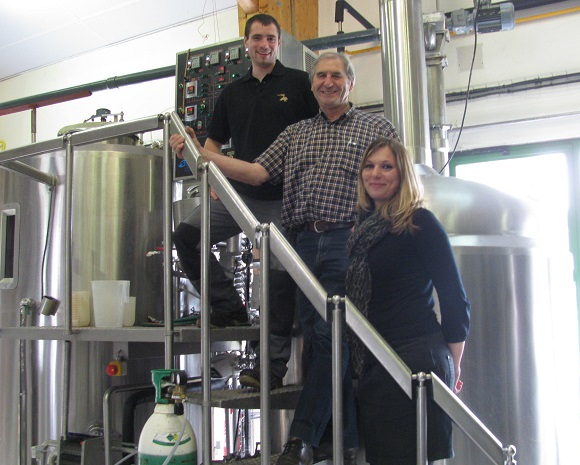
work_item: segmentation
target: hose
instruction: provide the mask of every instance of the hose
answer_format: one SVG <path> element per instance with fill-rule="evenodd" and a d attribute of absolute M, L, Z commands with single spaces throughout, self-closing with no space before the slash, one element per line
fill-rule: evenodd
<path fill-rule="evenodd" d="M 182 440 L 185 429 L 187 422 L 187 416 L 186 411 L 188 410 L 184 408 L 183 420 L 184 420 L 178 437 L 175 443 L 166 459 L 163 463 L 163 465 L 168 465 L 171 460 L 173 457 L 177 448 Z"/>
<path fill-rule="evenodd" d="M 134 451 L 129 454 L 114 464 L 115 465 L 119 465 L 127 460 L 132 457 L 136 455 L 137 455 L 138 451 Z"/>

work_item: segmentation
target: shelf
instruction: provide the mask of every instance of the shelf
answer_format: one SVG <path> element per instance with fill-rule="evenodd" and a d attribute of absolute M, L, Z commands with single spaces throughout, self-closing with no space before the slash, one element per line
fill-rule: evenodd
<path fill-rule="evenodd" d="M 31 340 L 59 340 L 84 341 L 141 342 L 153 343 L 158 342 L 165 343 L 165 327 L 141 327 L 137 326 L 118 328 L 105 328 L 89 327 L 75 328 L 69 333 L 61 326 L 53 327 L 16 327 L 0 328 L 0 338 Z M 211 341 L 259 340 L 259 326 L 215 328 L 211 330 Z M 179 326 L 174 328 L 174 343 L 191 342 L 201 342 L 201 330 L 194 326 Z"/>
<path fill-rule="evenodd" d="M 253 389 L 243 389 L 211 390 L 211 407 L 245 409 L 260 409 L 260 392 Z M 271 391 L 270 405 L 272 409 L 295 409 L 300 395 L 302 391 L 302 386 L 296 385 L 289 385 Z M 188 400 L 194 404 L 201 405 L 203 400 L 201 392 L 187 393 Z"/>

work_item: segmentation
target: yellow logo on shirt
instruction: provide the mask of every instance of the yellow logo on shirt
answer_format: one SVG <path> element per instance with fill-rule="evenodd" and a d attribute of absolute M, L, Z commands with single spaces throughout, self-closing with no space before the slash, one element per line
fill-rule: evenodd
<path fill-rule="evenodd" d="M 286 97 L 286 95 L 282 93 L 283 94 L 278 94 L 276 95 L 280 97 L 280 101 L 282 102 L 286 102 L 288 101 L 288 97 Z"/>

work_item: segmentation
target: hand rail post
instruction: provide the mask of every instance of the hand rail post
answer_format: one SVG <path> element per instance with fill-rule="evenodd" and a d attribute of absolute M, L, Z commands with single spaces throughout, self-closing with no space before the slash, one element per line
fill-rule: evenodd
<path fill-rule="evenodd" d="M 416 415 L 417 437 L 417 465 L 427 465 L 427 387 L 426 382 L 430 379 L 430 375 L 420 371 L 417 375 L 413 375 L 413 379 L 417 382 L 416 393 Z"/>
<path fill-rule="evenodd" d="M 507 465 L 517 465 L 517 462 L 514 457 L 516 453 L 516 447 L 512 445 L 511 445 L 504 448 L 503 449 L 505 460 L 504 464 Z"/>
<path fill-rule="evenodd" d="M 332 328 L 332 386 L 333 436 L 333 463 L 336 465 L 343 465 L 344 458 L 343 453 L 343 380 L 344 376 L 343 363 L 343 340 L 342 336 L 345 313 L 344 303 L 346 299 L 337 295 L 328 298 L 328 303 L 333 306 L 332 311 L 327 311 L 327 322 L 331 322 Z"/>
<path fill-rule="evenodd" d="M 270 410 L 271 400 L 270 389 L 271 385 L 270 362 L 270 309 L 269 305 L 270 301 L 269 297 L 270 267 L 270 224 L 262 224 L 259 229 L 261 230 L 261 238 L 256 237 L 256 244 L 260 244 L 261 297 L 260 295 L 260 403 L 261 415 L 260 419 L 261 445 L 261 465 L 269 465 L 271 452 Z"/>
<path fill-rule="evenodd" d="M 204 162 L 200 165 L 201 221 L 201 239 L 200 243 L 201 253 L 201 282 L 200 286 L 201 306 L 201 342 L 202 378 L 202 453 L 204 465 L 210 465 L 212 458 L 211 411 L 211 376 L 210 347 L 211 343 L 210 336 L 210 300 L 209 273 L 211 248 L 210 239 L 210 194 L 208 170 L 208 164 Z"/>
<path fill-rule="evenodd" d="M 164 309 L 165 369 L 174 369 L 174 340 L 172 287 L 173 283 L 172 268 L 172 162 L 172 152 L 168 143 L 164 143 L 163 172 L 163 239 L 164 287 Z M 166 115 L 163 119 L 163 128 L 164 140 L 168 142 L 170 135 L 170 118 Z"/>

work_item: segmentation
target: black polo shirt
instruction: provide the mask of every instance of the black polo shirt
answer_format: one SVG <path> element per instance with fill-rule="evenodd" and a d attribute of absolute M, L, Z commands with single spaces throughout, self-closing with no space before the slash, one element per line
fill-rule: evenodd
<path fill-rule="evenodd" d="M 224 88 L 217 100 L 207 136 L 223 145 L 231 138 L 235 151 L 235 158 L 251 162 L 267 148 L 287 126 L 301 120 L 315 116 L 318 112 L 318 105 L 312 93 L 308 73 L 284 66 L 277 60 L 274 69 L 260 81 L 252 76 L 251 67 L 247 74 L 238 80 L 231 83 Z M 275 185 L 268 183 L 256 187 L 235 181 L 231 181 L 236 191 L 256 199 L 271 200 L 282 198 L 282 183 Z"/>

